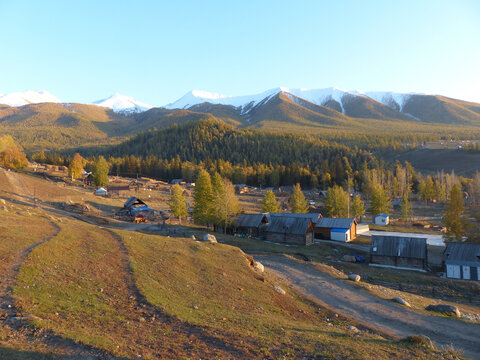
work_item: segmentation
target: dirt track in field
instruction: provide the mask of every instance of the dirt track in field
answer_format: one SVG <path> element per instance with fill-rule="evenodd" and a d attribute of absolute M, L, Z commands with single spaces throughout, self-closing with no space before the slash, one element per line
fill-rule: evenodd
<path fill-rule="evenodd" d="M 356 287 L 352 281 L 335 278 L 317 268 L 313 264 L 295 260 L 291 258 L 279 255 L 264 255 L 255 257 L 270 271 L 290 282 L 295 289 L 318 303 L 368 326 L 395 337 L 401 338 L 410 335 L 426 335 L 439 347 L 452 344 L 456 349 L 463 349 L 464 355 L 474 359 L 480 359 L 480 324 L 469 323 L 458 319 L 428 315 L 414 311 L 388 300 L 382 299 L 362 289 Z"/>

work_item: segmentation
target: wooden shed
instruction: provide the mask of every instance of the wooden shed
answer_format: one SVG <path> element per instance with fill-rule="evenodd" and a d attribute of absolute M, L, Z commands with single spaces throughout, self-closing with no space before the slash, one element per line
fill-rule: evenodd
<path fill-rule="evenodd" d="M 303 245 L 305 246 L 313 244 L 313 230 L 314 226 L 312 220 L 306 217 L 288 216 L 271 216 L 269 219 L 269 223 L 266 232 L 266 240 L 277 243 L 283 243 L 295 245 Z"/>
<path fill-rule="evenodd" d="M 290 217 L 303 218 L 310 219 L 315 225 L 322 217 L 323 216 L 319 213 L 266 213 L 267 218 L 276 217 Z"/>
<path fill-rule="evenodd" d="M 423 270 L 427 268 L 427 243 L 426 238 L 407 237 L 383 235 L 372 235 L 370 251 L 370 266 L 391 267 L 404 269 Z"/>
<path fill-rule="evenodd" d="M 265 235 L 265 231 L 268 223 L 268 218 L 267 220 L 266 214 L 261 213 L 257 214 L 240 214 L 237 218 L 235 225 L 236 225 L 236 233 L 256 237 L 261 237 Z"/>
<path fill-rule="evenodd" d="M 452 243 L 448 243 L 443 255 L 443 259 L 446 269 L 446 277 L 456 279 L 473 280 L 480 281 L 480 244 L 461 243 L 453 242 Z"/>
<path fill-rule="evenodd" d="M 353 218 L 320 218 L 315 225 L 315 238 L 319 239 L 334 240 L 346 242 L 350 241 L 356 238 L 357 234 L 357 221 Z"/>

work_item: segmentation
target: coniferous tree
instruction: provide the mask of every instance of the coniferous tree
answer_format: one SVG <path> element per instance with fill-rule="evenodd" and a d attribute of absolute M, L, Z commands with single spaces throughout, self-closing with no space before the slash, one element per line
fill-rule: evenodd
<path fill-rule="evenodd" d="M 211 223 L 212 217 L 212 187 L 211 178 L 208 172 L 202 169 L 199 173 L 196 182 L 193 195 L 194 204 L 193 211 L 193 215 L 195 223 L 203 225 L 207 225 Z"/>
<path fill-rule="evenodd" d="M 215 190 L 216 183 L 213 192 L 213 201 L 214 215 L 215 221 L 217 225 L 223 226 L 225 234 L 228 226 L 232 224 L 235 216 L 240 210 L 238 199 L 235 193 L 235 190 L 231 182 L 227 179 L 221 179 L 220 183 L 221 187 Z M 212 182 L 216 182 L 217 180 Z"/>
<path fill-rule="evenodd" d="M 400 208 L 401 216 L 404 221 L 407 221 L 409 218 L 412 210 L 411 207 L 409 200 L 408 194 L 406 193 L 405 193 L 402 198 L 402 203 L 401 201 Z"/>
<path fill-rule="evenodd" d="M 307 202 L 304 195 L 302 191 L 299 183 L 297 183 L 293 188 L 293 192 L 289 200 L 289 202 L 291 209 L 293 213 L 306 213 L 307 211 Z"/>
<path fill-rule="evenodd" d="M 188 216 L 187 206 L 186 203 L 186 199 L 183 193 L 184 192 L 182 188 L 179 184 L 175 184 L 172 188 L 172 193 L 169 202 L 170 209 L 174 215 L 178 217 L 181 223 L 183 217 Z"/>
<path fill-rule="evenodd" d="M 72 180 L 81 176 L 82 171 L 84 166 L 84 160 L 82 156 L 78 153 L 76 153 L 70 163 L 68 167 L 69 176 L 71 176 Z"/>
<path fill-rule="evenodd" d="M 374 215 L 378 215 L 384 213 L 389 213 L 390 209 L 390 202 L 388 196 L 382 185 L 377 184 L 372 190 L 371 195 L 370 208 L 370 212 Z"/>
<path fill-rule="evenodd" d="M 449 200 L 446 205 L 444 214 L 443 221 L 446 227 L 446 232 L 444 236 L 445 241 L 463 241 L 463 237 L 466 231 L 466 224 L 463 218 L 464 208 L 464 204 L 463 195 L 460 186 L 456 183 L 452 188 L 450 192 Z"/>
<path fill-rule="evenodd" d="M 262 212 L 267 213 L 275 213 L 280 212 L 280 209 L 276 200 L 275 194 L 274 194 L 272 190 L 267 190 L 267 191 L 263 199 L 263 203 L 261 209 Z"/>
<path fill-rule="evenodd" d="M 325 212 L 328 217 L 346 217 L 348 212 L 348 195 L 341 186 L 336 185 L 328 189 L 327 193 L 327 197 L 324 204 L 325 208 Z"/>
<path fill-rule="evenodd" d="M 357 218 L 361 217 L 365 212 L 365 206 L 360 197 L 361 196 L 356 195 L 353 199 L 351 205 L 350 217 L 351 216 Z"/>
<path fill-rule="evenodd" d="M 94 184 L 98 186 L 104 186 L 108 184 L 108 178 L 109 166 L 107 162 L 103 156 L 100 156 L 97 160 L 94 166 L 94 168 L 92 174 L 92 179 Z"/>

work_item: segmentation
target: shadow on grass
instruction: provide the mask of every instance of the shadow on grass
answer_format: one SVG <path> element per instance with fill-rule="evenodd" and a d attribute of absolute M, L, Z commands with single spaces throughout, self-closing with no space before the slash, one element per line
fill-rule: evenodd
<path fill-rule="evenodd" d="M 0 346 L 0 359 L 19 360 L 77 360 L 81 358 L 77 355 L 66 355 L 56 354 L 48 353 L 50 354 L 40 352 L 19 350 L 12 349 Z M 122 360 L 126 360 L 126 358 L 120 358 L 111 356 L 109 359 Z"/>
<path fill-rule="evenodd" d="M 115 206 L 99 203 L 91 201 L 86 201 L 85 203 L 94 208 L 101 211 L 107 212 L 110 214 L 120 210 L 120 208 L 119 206 Z"/>

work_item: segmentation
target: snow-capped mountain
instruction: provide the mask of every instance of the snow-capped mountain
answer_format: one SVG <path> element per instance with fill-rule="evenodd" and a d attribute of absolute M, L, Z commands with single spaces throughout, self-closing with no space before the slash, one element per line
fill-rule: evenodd
<path fill-rule="evenodd" d="M 91 104 L 99 106 L 106 107 L 111 109 L 115 112 L 130 113 L 137 113 L 146 111 L 152 108 L 153 106 L 138 101 L 132 97 L 130 97 L 116 93 L 108 98 L 96 101 Z"/>
<path fill-rule="evenodd" d="M 0 95 L 0 104 L 17 107 L 25 105 L 49 102 L 56 103 L 61 103 L 61 100 L 44 90 L 34 91 L 30 90 L 23 92 L 17 92 L 4 95 Z"/>
<path fill-rule="evenodd" d="M 349 91 L 333 87 L 322 89 L 306 89 L 302 88 L 296 89 L 292 89 L 284 87 L 279 87 L 257 94 L 242 96 L 231 96 L 196 90 L 191 91 L 178 100 L 165 106 L 168 109 L 187 109 L 205 102 L 214 104 L 229 105 L 240 109 L 243 115 L 256 106 L 261 103 L 265 103 L 274 96 L 280 93 L 288 95 L 296 102 L 298 98 L 317 105 L 324 106 L 332 101 L 337 102 L 340 106 L 342 113 L 345 113 L 344 103 L 346 95 L 350 97 L 366 97 L 392 108 L 398 111 L 402 111 L 403 105 L 413 93 L 409 94 L 396 93 L 392 92 L 365 92 L 356 90 Z"/>
<path fill-rule="evenodd" d="M 195 90 L 191 91 L 178 100 L 165 106 L 168 109 L 187 109 L 195 105 L 207 102 L 214 104 L 228 105 L 236 107 L 236 108 L 249 109 L 253 108 L 261 102 L 265 102 L 275 95 L 286 90 L 287 89 L 279 87 L 257 94 L 241 96 L 229 96 L 205 91 Z"/>

